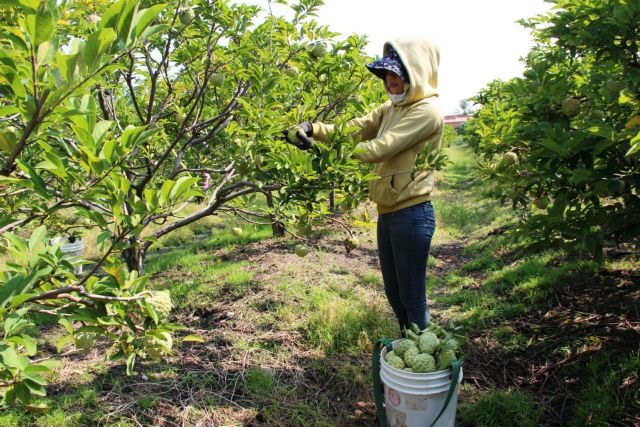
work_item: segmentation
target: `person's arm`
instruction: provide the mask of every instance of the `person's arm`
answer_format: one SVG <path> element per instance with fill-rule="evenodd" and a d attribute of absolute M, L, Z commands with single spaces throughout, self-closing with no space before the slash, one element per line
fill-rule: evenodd
<path fill-rule="evenodd" d="M 363 117 L 351 119 L 348 123 L 349 126 L 354 126 L 360 128 L 360 136 L 361 140 L 366 140 L 374 138 L 377 134 L 384 112 L 388 108 L 390 103 L 385 103 L 376 108 Z M 335 126 L 332 124 L 327 124 L 320 122 L 315 122 L 313 125 L 313 138 L 317 139 L 324 142 L 328 141 L 330 136 L 335 131 Z"/>
<path fill-rule="evenodd" d="M 363 162 L 370 163 L 379 163 L 411 147 L 417 143 L 425 140 L 432 134 L 442 127 L 443 123 L 443 119 L 438 109 L 428 103 L 425 103 L 411 110 L 407 115 L 398 121 L 399 122 L 378 137 L 364 141 L 358 144 L 354 153 L 357 158 Z"/>

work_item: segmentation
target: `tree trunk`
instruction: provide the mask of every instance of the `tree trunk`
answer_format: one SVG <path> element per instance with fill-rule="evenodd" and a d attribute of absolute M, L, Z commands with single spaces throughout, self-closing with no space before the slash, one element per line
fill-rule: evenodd
<path fill-rule="evenodd" d="M 133 245 L 123 251 L 123 257 L 128 267 L 129 271 L 137 271 L 139 276 L 142 276 L 144 273 L 144 264 L 143 266 L 145 251 L 137 245 Z"/>
<path fill-rule="evenodd" d="M 271 215 L 272 233 L 274 237 L 283 237 L 285 233 L 285 229 L 284 224 L 276 219 L 274 215 Z M 272 192 L 268 191 L 270 192 L 266 192 L 266 196 L 267 204 L 269 208 L 274 208 Z"/>

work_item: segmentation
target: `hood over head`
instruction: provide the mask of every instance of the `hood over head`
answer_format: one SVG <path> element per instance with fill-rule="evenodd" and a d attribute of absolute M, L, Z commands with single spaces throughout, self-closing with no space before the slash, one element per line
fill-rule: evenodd
<path fill-rule="evenodd" d="M 407 83 L 409 82 L 409 77 L 406 69 L 401 61 L 397 52 L 391 47 L 383 57 L 368 64 L 366 66 L 369 70 L 379 78 L 384 79 L 387 71 L 391 72 L 398 76 Z"/>
<path fill-rule="evenodd" d="M 385 43 L 383 49 L 383 57 L 389 57 L 390 52 L 395 51 L 408 75 L 408 81 L 404 79 L 409 85 L 409 89 L 406 98 L 399 104 L 409 104 L 429 97 L 438 96 L 438 70 L 440 58 L 439 47 L 432 42 L 418 36 L 408 35 Z"/>

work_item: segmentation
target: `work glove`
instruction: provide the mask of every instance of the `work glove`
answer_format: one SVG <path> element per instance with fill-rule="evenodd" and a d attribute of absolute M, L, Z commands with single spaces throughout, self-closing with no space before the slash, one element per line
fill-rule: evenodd
<path fill-rule="evenodd" d="M 306 150 L 310 149 L 313 145 L 313 127 L 311 123 L 307 121 L 305 121 L 294 128 L 284 132 L 286 141 L 294 145 L 300 149 Z"/>

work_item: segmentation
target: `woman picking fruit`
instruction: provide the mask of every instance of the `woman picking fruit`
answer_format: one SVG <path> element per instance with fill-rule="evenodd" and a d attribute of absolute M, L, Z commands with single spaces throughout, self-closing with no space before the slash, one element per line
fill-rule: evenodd
<path fill-rule="evenodd" d="M 435 218 L 431 197 L 434 187 L 434 171 L 416 164 L 419 155 L 429 157 L 438 153 L 444 128 L 444 116 L 436 104 L 439 57 L 439 49 L 430 42 L 417 37 L 404 37 L 384 44 L 383 57 L 367 65 L 368 69 L 383 81 L 389 100 L 363 117 L 352 119 L 348 125 L 359 127 L 361 140 L 353 154 L 362 162 L 374 164 L 374 172 L 379 178 L 369 183 L 369 198 L 378 206 L 377 239 L 380 264 L 387 298 L 403 331 L 414 323 L 422 330 L 430 323 L 426 291 L 427 260 L 435 227 Z M 294 131 L 287 133 L 287 141 L 303 149 L 311 148 L 314 138 L 326 142 L 335 129 L 333 124 L 303 122 Z"/>

